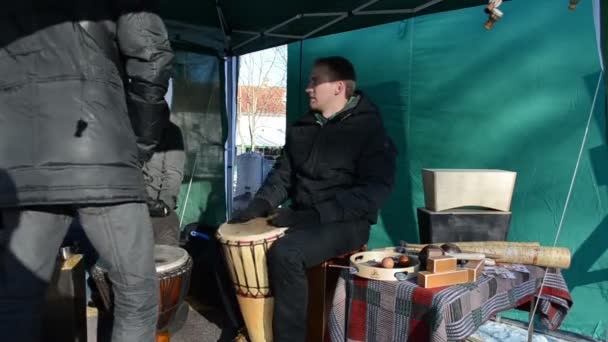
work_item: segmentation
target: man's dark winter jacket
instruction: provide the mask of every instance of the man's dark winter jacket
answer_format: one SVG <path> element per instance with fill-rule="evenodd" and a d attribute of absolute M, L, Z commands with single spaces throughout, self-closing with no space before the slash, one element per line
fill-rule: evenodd
<path fill-rule="evenodd" d="M 173 56 L 163 22 L 158 15 L 138 5 L 139 0 L 107 1 L 100 0 L 66 1 L 31 0 L 8 2 L 0 13 L 0 207 L 38 205 L 92 203 L 110 203 L 145 200 L 138 143 L 142 146 L 154 146 L 168 118 L 168 108 L 163 98 L 167 89 Z"/>
<path fill-rule="evenodd" d="M 354 223 L 364 221 L 368 225 L 376 222 L 379 208 L 390 194 L 394 184 L 396 161 L 396 148 L 386 133 L 378 109 L 360 92 L 352 107 L 341 112 L 325 122 L 311 113 L 304 116 L 288 128 L 284 150 L 264 185 L 256 194 L 256 198 L 266 199 L 274 208 L 282 203 L 288 198 L 292 198 L 292 206 L 296 209 L 315 209 L 319 214 L 322 225 L 326 223 L 350 221 Z"/>

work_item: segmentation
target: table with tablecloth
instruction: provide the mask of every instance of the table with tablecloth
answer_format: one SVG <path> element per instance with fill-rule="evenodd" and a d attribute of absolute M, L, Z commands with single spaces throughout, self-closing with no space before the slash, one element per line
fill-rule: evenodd
<path fill-rule="evenodd" d="M 527 272 L 513 272 L 514 279 L 508 279 L 483 275 L 475 282 L 430 289 L 426 289 L 417 285 L 414 279 L 402 281 L 384 281 L 364 279 L 351 274 L 346 270 L 341 274 L 335 292 L 328 324 L 328 337 L 333 342 L 345 342 L 345 331 L 348 331 L 348 341 L 356 342 L 361 341 L 379 342 L 390 341 L 456 341 L 465 339 L 472 334 L 486 321 L 499 312 L 515 308 L 527 310 L 532 299 L 537 295 L 545 274 L 545 268 L 533 266 L 526 266 Z M 567 314 L 573 303 L 564 279 L 559 270 L 547 269 L 546 278 L 539 299 L 537 312 L 541 323 L 552 329 L 557 329 Z M 348 329 L 344 328 L 348 320 Z M 347 306 L 349 313 L 346 317 Z"/>

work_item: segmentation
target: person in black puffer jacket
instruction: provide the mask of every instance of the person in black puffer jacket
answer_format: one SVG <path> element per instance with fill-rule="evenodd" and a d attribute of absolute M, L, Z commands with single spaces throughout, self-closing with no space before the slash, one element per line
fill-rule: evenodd
<path fill-rule="evenodd" d="M 306 270 L 329 259 L 359 248 L 367 243 L 371 225 L 376 222 L 379 209 L 394 187 L 397 151 L 392 141 L 387 135 L 378 109 L 363 93 L 355 90 L 355 72 L 351 62 L 338 56 L 318 59 L 314 64 L 307 90 L 311 112 L 302 117 L 287 129 L 286 142 L 283 152 L 263 185 L 245 210 L 234 213 L 230 222 L 244 222 L 256 217 L 268 217 L 270 225 L 289 228 L 284 237 L 274 242 L 267 255 L 271 287 L 274 298 L 273 327 L 274 342 L 303 342 L 306 337 L 306 314 L 308 299 L 308 288 Z M 291 206 L 277 209 L 286 199 L 291 199 Z"/>
<path fill-rule="evenodd" d="M 51 277 L 58 249 L 73 218 L 77 217 L 100 257 L 100 263 L 107 269 L 114 291 L 114 312 L 113 341 L 153 341 L 158 313 L 159 290 L 154 261 L 154 245 L 143 180 L 142 165 L 156 145 L 169 118 L 169 112 L 164 96 L 167 90 L 173 57 L 165 26 L 149 1 L 88 0 L 74 1 L 27 0 L 4 3 L 0 16 L 0 209 L 3 227 L 0 240 L 0 331 L 6 341 L 38 341 L 40 337 L 40 314 L 46 286 Z"/>

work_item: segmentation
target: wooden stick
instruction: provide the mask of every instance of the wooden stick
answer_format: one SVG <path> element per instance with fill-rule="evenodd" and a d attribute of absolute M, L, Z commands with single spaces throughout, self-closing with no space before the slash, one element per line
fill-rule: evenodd
<path fill-rule="evenodd" d="M 412 247 L 409 243 L 405 249 L 407 253 L 419 253 L 423 247 Z M 380 248 L 374 249 L 371 251 L 389 251 L 393 252 L 398 250 L 403 247 L 383 247 L 385 248 Z M 486 259 L 490 258 L 491 259 L 498 259 L 502 256 L 498 255 L 481 253 L 484 254 Z M 461 250 L 462 254 L 480 254 L 480 253 L 473 251 L 471 251 Z M 415 245 L 418 246 L 427 246 L 425 245 Z"/>
<path fill-rule="evenodd" d="M 412 247 L 412 245 L 408 244 L 406 248 L 407 251 L 417 253 L 421 251 L 423 247 L 418 247 L 423 245 L 415 245 L 416 247 Z M 502 256 L 498 255 L 489 253 L 482 253 L 485 254 L 484 258 L 487 258 L 498 259 Z M 478 252 L 470 250 L 461 250 L 461 254 L 479 254 Z M 395 247 L 391 247 L 390 249 L 396 249 Z"/>
<path fill-rule="evenodd" d="M 460 247 L 479 246 L 540 246 L 539 242 L 521 242 L 499 241 L 482 241 L 478 242 L 450 242 Z M 419 248 L 421 249 L 429 244 L 411 244 L 407 243 L 407 248 Z M 432 243 L 434 245 L 440 246 L 446 242 Z"/>
<path fill-rule="evenodd" d="M 463 246 L 482 246 L 486 245 L 499 246 L 540 246 L 540 243 L 536 242 L 521 242 L 501 241 L 482 241 L 478 242 L 455 242 L 456 245 Z"/>
<path fill-rule="evenodd" d="M 482 253 L 443 253 L 447 256 L 451 256 L 457 259 L 462 260 L 484 260 L 486 259 L 486 255 Z"/>
<path fill-rule="evenodd" d="M 463 253 L 481 253 L 485 254 L 487 258 L 495 258 L 497 262 L 523 264 L 540 266 L 565 269 L 569 268 L 571 261 L 571 255 L 569 249 L 560 247 L 549 247 L 522 245 L 517 243 L 513 244 L 492 245 L 497 242 L 490 242 L 486 244 L 470 245 L 463 246 Z M 406 249 L 415 251 L 421 249 L 427 245 L 415 244 L 407 244 Z M 454 243 L 460 247 L 459 243 Z"/>
<path fill-rule="evenodd" d="M 560 247 L 508 246 L 492 246 L 478 247 L 468 246 L 467 249 L 474 252 L 487 254 L 495 254 L 500 256 L 495 262 L 523 264 L 565 269 L 570 267 L 571 257 L 569 249 Z"/>

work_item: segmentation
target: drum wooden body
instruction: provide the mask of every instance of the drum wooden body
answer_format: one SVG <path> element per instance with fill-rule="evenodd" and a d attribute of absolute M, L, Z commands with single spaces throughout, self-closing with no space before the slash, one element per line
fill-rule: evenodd
<path fill-rule="evenodd" d="M 217 237 L 221 245 L 228 270 L 237 294 L 237 298 L 251 341 L 255 342 L 272 341 L 272 322 L 273 300 L 271 294 L 267 268 L 266 253 L 274 242 L 284 236 L 285 228 L 280 228 L 269 226 L 264 218 L 259 218 L 240 224 L 224 224 L 218 229 Z"/>
<path fill-rule="evenodd" d="M 190 277 L 193 264 L 192 259 L 184 249 L 177 247 L 162 245 L 156 245 L 154 254 L 156 270 L 159 282 L 160 294 L 159 311 L 157 327 L 157 332 L 166 332 L 171 324 L 178 310 L 183 303 L 189 289 Z M 91 275 L 95 282 L 104 305 L 105 309 L 112 313 L 113 310 L 113 298 L 111 284 L 108 279 L 106 270 L 96 265 L 93 268 Z"/>
<path fill-rule="evenodd" d="M 157 275 L 158 273 L 160 292 L 159 315 L 157 326 L 159 331 L 166 331 L 174 318 L 178 310 L 184 301 L 189 289 L 190 280 L 193 263 L 192 259 L 184 249 L 176 247 L 161 245 L 155 246 L 155 260 Z"/>

